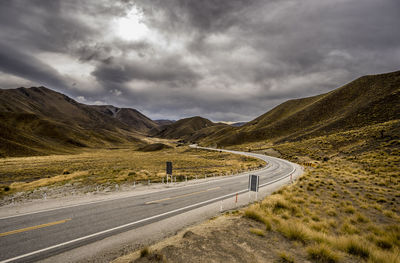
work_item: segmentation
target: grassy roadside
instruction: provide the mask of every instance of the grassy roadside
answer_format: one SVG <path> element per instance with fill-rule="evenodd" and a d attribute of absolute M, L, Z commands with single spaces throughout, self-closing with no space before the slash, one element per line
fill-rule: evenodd
<path fill-rule="evenodd" d="M 261 142 L 235 147 L 244 150 L 250 150 L 260 152 L 271 151 L 295 162 L 301 163 L 312 162 L 315 167 L 306 167 L 306 171 L 295 184 L 283 188 L 261 201 L 239 211 L 218 217 L 192 229 L 187 229 L 173 238 L 173 241 L 165 241 L 150 247 L 147 254 L 122 258 L 116 262 L 237 262 L 372 262 L 393 263 L 400 262 L 400 137 L 400 120 L 372 125 L 358 129 L 305 140 L 274 145 L 270 142 Z"/>
<path fill-rule="evenodd" d="M 299 242 L 311 260 L 317 262 L 339 262 L 343 259 L 348 259 L 372 262 L 400 262 L 400 160 L 399 121 L 395 121 L 382 124 L 368 126 L 360 129 L 302 141 L 278 145 L 274 148 L 287 158 L 298 162 L 310 161 L 316 164 L 316 168 L 307 168 L 306 172 L 295 185 L 283 188 L 279 192 L 257 204 L 250 206 L 245 212 L 246 216 L 265 223 L 267 227 L 280 233 L 293 242 Z"/>
<path fill-rule="evenodd" d="M 177 180 L 183 180 L 186 176 L 192 180 L 196 175 L 200 177 L 225 175 L 259 167 L 265 165 L 261 160 L 226 153 L 212 152 L 184 147 L 170 148 L 157 151 L 145 152 L 130 148 L 106 149 L 88 150 L 80 154 L 66 155 L 59 155 L 13 158 L 0 159 L 0 197 L 18 192 L 29 192 L 41 187 L 55 187 L 68 184 L 73 185 L 78 189 L 82 187 L 108 186 L 118 184 L 148 182 L 160 182 L 165 175 L 165 161 L 172 161 L 174 168 L 174 176 L 177 176 Z"/>

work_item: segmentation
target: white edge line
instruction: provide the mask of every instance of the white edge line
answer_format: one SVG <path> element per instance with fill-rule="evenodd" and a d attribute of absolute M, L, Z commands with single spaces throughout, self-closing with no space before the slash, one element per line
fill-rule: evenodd
<path fill-rule="evenodd" d="M 117 230 L 127 227 L 131 226 L 157 218 L 174 213 L 194 207 L 204 204 L 208 203 L 212 203 L 214 201 L 228 197 L 236 194 L 240 194 L 248 191 L 248 189 L 244 189 L 239 191 L 222 196 L 201 202 L 184 207 L 180 208 L 167 212 L 143 219 L 133 222 L 129 223 L 113 228 L 105 230 L 89 235 L 72 240 L 42 249 L 38 250 L 25 254 L 12 258 L 0 261 L 0 263 L 5 263 L 10 262 L 27 257 L 43 252 L 47 251 L 67 245 L 80 241 L 94 237 L 111 232 Z M 273 181 L 259 185 L 261 187 L 272 184 L 283 179 L 287 177 L 295 171 L 295 167 L 293 167 L 292 171 L 284 176 L 281 177 Z"/>
<path fill-rule="evenodd" d="M 65 242 L 42 249 L 35 251 L 22 255 L 2 261 L 0 263 L 5 263 L 20 259 L 37 254 L 43 252 L 56 248 L 58 248 L 70 244 L 90 238 L 94 237 L 114 231 L 140 223 L 144 222 L 177 212 L 191 208 L 197 206 L 215 201 L 233 195 L 237 193 L 243 193 L 249 190 L 245 189 L 239 191 L 215 198 L 201 202 L 184 207 L 170 211 L 150 217 L 133 222 L 129 223 L 113 228 L 102 231 L 86 236 Z"/>

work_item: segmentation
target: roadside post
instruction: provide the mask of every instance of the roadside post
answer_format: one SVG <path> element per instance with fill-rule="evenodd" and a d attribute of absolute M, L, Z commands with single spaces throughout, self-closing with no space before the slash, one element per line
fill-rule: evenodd
<path fill-rule="evenodd" d="M 254 191 L 256 194 L 255 200 L 256 198 L 256 201 L 258 196 L 257 196 L 259 188 L 259 176 L 257 175 L 249 175 L 249 187 L 248 185 L 249 193 L 249 200 L 250 198 L 250 191 Z"/>
<path fill-rule="evenodd" d="M 173 182 L 172 171 L 172 163 L 171 161 L 167 161 L 166 164 L 166 171 L 167 185 L 168 183 L 168 178 L 170 174 L 171 179 L 171 183 Z"/>
<path fill-rule="evenodd" d="M 238 197 L 238 193 L 236 193 L 235 205 L 235 209 L 237 207 Z"/>

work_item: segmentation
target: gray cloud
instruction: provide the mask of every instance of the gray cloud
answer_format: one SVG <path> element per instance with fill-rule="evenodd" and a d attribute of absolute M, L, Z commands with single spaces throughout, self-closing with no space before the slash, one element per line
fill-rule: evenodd
<path fill-rule="evenodd" d="M 400 2 L 396 0 L 344 0 L 330 1 L 308 0 L 301 1 L 287 0 L 213 0 L 197 1 L 193 0 L 77 1 L 38 0 L 28 1 L 15 0 L 0 3 L 0 69 L 3 73 L 0 82 L 2 89 L 14 81 L 17 88 L 22 77 L 25 83 L 42 83 L 67 94 L 91 102 L 100 101 L 121 106 L 137 108 L 153 118 L 168 118 L 175 119 L 195 115 L 201 115 L 215 120 L 236 121 L 250 120 L 288 99 L 314 95 L 332 90 L 362 75 L 398 70 L 400 58 L 400 36 L 397 28 L 400 23 Z M 120 33 L 117 22 L 131 15 L 132 9 L 138 14 L 139 22 L 145 29 L 133 26 Z"/>
<path fill-rule="evenodd" d="M 58 72 L 50 66 L 42 62 L 34 57 L 34 56 L 22 53 L 9 46 L 5 46 L 0 43 L 0 71 L 16 76 L 30 80 L 37 83 L 41 85 L 46 85 L 56 87 L 62 89 L 68 89 L 68 84 Z"/>

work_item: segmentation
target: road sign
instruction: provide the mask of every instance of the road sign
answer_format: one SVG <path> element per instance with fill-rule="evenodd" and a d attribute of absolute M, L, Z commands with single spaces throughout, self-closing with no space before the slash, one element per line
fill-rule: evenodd
<path fill-rule="evenodd" d="M 249 190 L 251 191 L 258 192 L 259 186 L 259 176 L 255 175 L 249 175 Z"/>
<path fill-rule="evenodd" d="M 166 172 L 168 175 L 172 175 L 172 162 L 168 161 L 167 163 L 166 161 Z"/>

